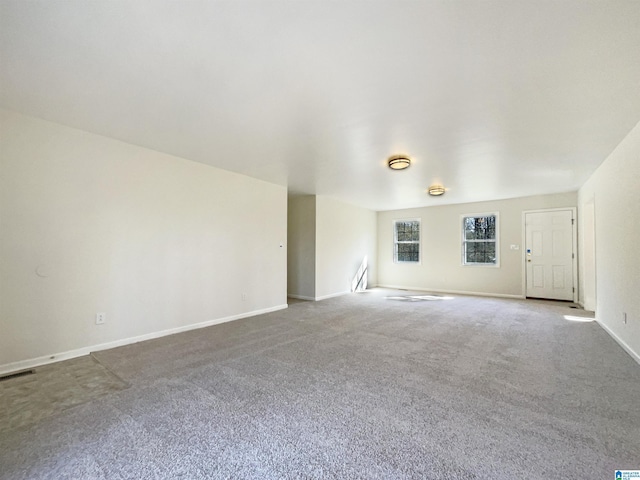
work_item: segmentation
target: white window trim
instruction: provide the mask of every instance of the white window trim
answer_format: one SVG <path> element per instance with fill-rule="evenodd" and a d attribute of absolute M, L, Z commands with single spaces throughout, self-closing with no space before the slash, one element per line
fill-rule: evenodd
<path fill-rule="evenodd" d="M 423 256 L 423 245 L 422 223 L 421 218 L 402 218 L 400 219 L 393 219 L 392 222 L 392 258 L 394 264 L 403 265 L 421 265 Z M 409 221 L 415 221 L 419 222 L 419 241 L 417 242 L 419 247 L 418 258 L 418 262 L 399 261 L 397 260 L 396 251 L 396 244 L 397 242 L 396 237 L 397 233 L 396 228 L 396 222 L 407 222 Z M 404 242 L 407 243 L 416 243 L 414 242 Z"/>
<path fill-rule="evenodd" d="M 500 250 L 500 219 L 499 212 L 484 212 L 482 213 L 474 213 L 462 214 L 460 217 L 461 239 L 461 265 L 465 267 L 495 268 L 499 268 L 501 259 Z M 496 264 L 488 263 L 466 263 L 465 258 L 465 243 L 467 240 L 465 239 L 464 220 L 465 218 L 474 217 L 486 217 L 489 216 L 495 216 L 496 220 L 496 237 L 495 241 L 496 257 Z"/>

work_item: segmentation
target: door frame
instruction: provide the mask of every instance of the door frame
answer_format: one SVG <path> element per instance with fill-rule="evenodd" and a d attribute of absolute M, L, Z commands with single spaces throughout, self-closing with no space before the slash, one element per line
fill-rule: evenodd
<path fill-rule="evenodd" d="M 573 292 L 573 302 L 578 303 L 579 296 L 578 287 L 578 268 L 577 264 L 578 258 L 577 225 L 578 221 L 577 216 L 577 207 L 562 207 L 560 208 L 539 209 L 531 210 L 526 210 L 522 211 L 522 261 L 522 297 L 527 299 L 526 282 L 527 269 L 526 260 L 526 214 L 531 213 L 541 213 L 557 211 L 563 211 L 570 210 L 572 213 L 572 247 L 573 251 L 572 260 Z"/>

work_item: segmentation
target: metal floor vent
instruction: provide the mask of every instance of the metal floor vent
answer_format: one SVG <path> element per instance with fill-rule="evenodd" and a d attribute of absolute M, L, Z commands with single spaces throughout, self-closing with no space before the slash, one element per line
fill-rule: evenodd
<path fill-rule="evenodd" d="M 0 382 L 5 381 L 10 379 L 24 376 L 34 374 L 36 370 L 30 369 L 29 370 L 25 370 L 4 375 L 0 376 Z"/>

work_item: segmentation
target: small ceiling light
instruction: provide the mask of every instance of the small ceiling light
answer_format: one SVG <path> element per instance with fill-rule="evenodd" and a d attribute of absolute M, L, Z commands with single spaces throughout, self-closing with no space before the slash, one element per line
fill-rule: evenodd
<path fill-rule="evenodd" d="M 429 195 L 435 196 L 439 196 L 444 194 L 445 192 L 445 188 L 441 185 L 433 185 L 428 188 L 428 191 Z"/>
<path fill-rule="evenodd" d="M 396 155 L 388 158 L 388 165 L 390 169 L 397 170 L 402 170 L 407 168 L 410 166 L 411 160 L 407 157 L 403 155 Z"/>

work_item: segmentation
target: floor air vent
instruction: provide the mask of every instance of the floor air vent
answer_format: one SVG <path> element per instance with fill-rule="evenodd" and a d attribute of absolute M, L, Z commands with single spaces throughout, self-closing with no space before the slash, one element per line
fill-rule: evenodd
<path fill-rule="evenodd" d="M 35 370 L 31 369 L 29 370 L 25 370 L 4 375 L 0 376 L 0 382 L 5 381 L 10 379 L 24 376 L 34 374 Z"/>

